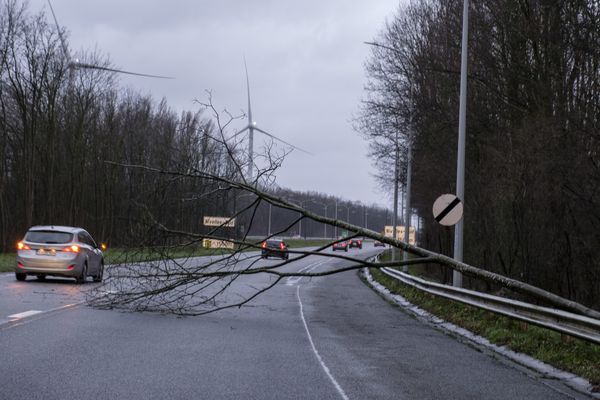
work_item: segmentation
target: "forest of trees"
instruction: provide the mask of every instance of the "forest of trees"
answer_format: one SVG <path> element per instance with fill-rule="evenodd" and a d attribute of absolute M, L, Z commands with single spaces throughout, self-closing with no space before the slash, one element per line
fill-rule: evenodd
<path fill-rule="evenodd" d="M 600 120 L 600 3 L 589 0 L 559 1 L 537 0 L 474 0 L 470 5 L 465 204 L 465 262 L 550 290 L 560 295 L 594 307 L 600 307 Z M 356 128 L 369 141 L 371 154 L 380 171 L 379 179 L 384 186 L 393 184 L 388 165 L 392 162 L 396 132 L 400 133 L 399 145 L 405 154 L 411 135 L 413 148 L 413 209 L 424 221 L 422 246 L 452 256 L 453 230 L 437 226 L 431 215 L 431 206 L 438 195 L 455 191 L 462 19 L 463 0 L 415 0 L 403 3 L 375 39 L 366 68 L 369 79 Z"/>
<path fill-rule="evenodd" d="M 174 112 L 164 99 L 160 102 L 131 90 L 119 87 L 115 73 L 91 69 L 75 68 L 64 55 L 57 28 L 45 13 L 32 15 L 20 0 L 0 0 L 0 251 L 14 251 L 15 245 L 29 226 L 45 224 L 83 226 L 95 237 L 114 246 L 139 245 L 149 214 L 167 226 L 190 232 L 201 232 L 203 216 L 228 216 L 241 209 L 247 200 L 234 190 L 220 190 L 216 183 L 196 179 L 176 178 L 133 168 L 126 168 L 119 164 L 150 166 L 161 170 L 184 171 L 198 170 L 234 179 L 241 173 L 235 159 L 245 162 L 245 143 L 241 141 L 234 146 L 225 146 L 221 133 L 233 134 L 233 123 L 224 131 L 204 104 L 195 104 L 197 111 Z M 387 210 L 376 207 L 367 207 L 345 200 L 317 193 L 299 193 L 273 186 L 267 188 L 303 205 L 321 215 L 334 216 L 334 203 L 338 201 L 340 217 L 362 226 L 367 215 L 369 227 L 380 232 L 386 222 Z M 268 207 L 261 204 L 249 234 L 265 235 L 268 229 Z M 295 219 L 293 212 L 273 207 L 271 214 L 273 233 Z M 305 222 L 301 236 L 333 235 L 333 229 L 325 231 L 322 224 Z M 76 54 L 80 60 L 96 65 L 109 66 L 103 57 L 95 53 Z M 295 226 L 287 234 L 299 234 L 299 226 Z"/>

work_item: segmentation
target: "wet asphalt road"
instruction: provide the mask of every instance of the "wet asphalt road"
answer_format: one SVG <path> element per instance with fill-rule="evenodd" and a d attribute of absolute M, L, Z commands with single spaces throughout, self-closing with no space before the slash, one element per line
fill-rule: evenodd
<path fill-rule="evenodd" d="M 564 388 L 560 382 L 548 381 L 491 354 L 463 343 L 421 322 L 386 302 L 362 282 L 355 271 L 317 279 L 288 278 L 243 309 L 231 309 L 199 317 L 178 317 L 170 315 L 95 310 L 79 304 L 83 300 L 82 287 L 63 280 L 15 282 L 12 273 L 0 275 L 0 399 L 477 399 L 566 399 L 583 397 Z M 321 259 L 311 257 L 288 268 L 298 270 L 309 267 L 319 270 L 344 265 L 344 261 L 330 260 L 321 264 Z M 233 288 L 243 294 L 268 277 L 256 276 L 238 283 Z M 9 322 L 8 315 L 31 311 L 59 310 L 34 315 L 19 322 Z M 368 246 L 362 253 L 373 252 Z M 96 285 L 88 282 L 86 290 Z"/>

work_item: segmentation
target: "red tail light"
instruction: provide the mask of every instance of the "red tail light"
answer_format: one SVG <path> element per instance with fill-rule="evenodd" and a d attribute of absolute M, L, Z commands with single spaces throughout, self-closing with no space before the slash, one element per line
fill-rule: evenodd
<path fill-rule="evenodd" d="M 263 242 L 262 244 L 262 248 L 266 248 L 266 242 Z"/>
<path fill-rule="evenodd" d="M 283 242 L 281 242 L 280 245 L 280 249 L 283 250 L 285 249 L 285 246 Z"/>
<path fill-rule="evenodd" d="M 30 250 L 31 248 L 27 245 L 22 242 L 19 242 L 17 245 L 17 249 L 20 250 Z"/>
<path fill-rule="evenodd" d="M 66 268 L 69 270 L 73 270 L 75 267 L 74 263 L 73 265 L 70 265 Z"/>
<path fill-rule="evenodd" d="M 63 249 L 63 252 L 69 252 L 78 253 L 80 250 L 79 246 L 75 245 L 73 245 L 69 247 Z"/>
<path fill-rule="evenodd" d="M 22 263 L 18 262 L 18 267 L 20 268 L 24 268 L 24 265 Z"/>

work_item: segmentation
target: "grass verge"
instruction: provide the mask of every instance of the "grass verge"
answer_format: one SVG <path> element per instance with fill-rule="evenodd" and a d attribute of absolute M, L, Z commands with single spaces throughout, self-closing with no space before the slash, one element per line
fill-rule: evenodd
<path fill-rule="evenodd" d="M 0 272 L 10 272 L 14 271 L 15 262 L 15 253 L 0 253 Z"/>
<path fill-rule="evenodd" d="M 589 380 L 594 387 L 593 391 L 600 392 L 600 346 L 596 345 L 546 329 L 518 321 L 470 306 L 434 296 L 404 284 L 374 268 L 369 271 L 375 280 L 388 288 L 391 292 L 402 296 L 412 303 L 445 320 L 486 338 L 492 343 L 509 348 L 517 352 L 526 354 L 562 370 L 574 373 Z"/>

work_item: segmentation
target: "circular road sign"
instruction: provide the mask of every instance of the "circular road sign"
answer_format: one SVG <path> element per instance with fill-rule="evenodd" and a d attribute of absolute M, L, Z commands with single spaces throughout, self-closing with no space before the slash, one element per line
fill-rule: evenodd
<path fill-rule="evenodd" d="M 433 205 L 433 215 L 436 221 L 442 225 L 447 226 L 455 225 L 462 218 L 463 212 L 463 205 L 460 199 L 455 194 L 444 194 L 437 198 Z"/>

